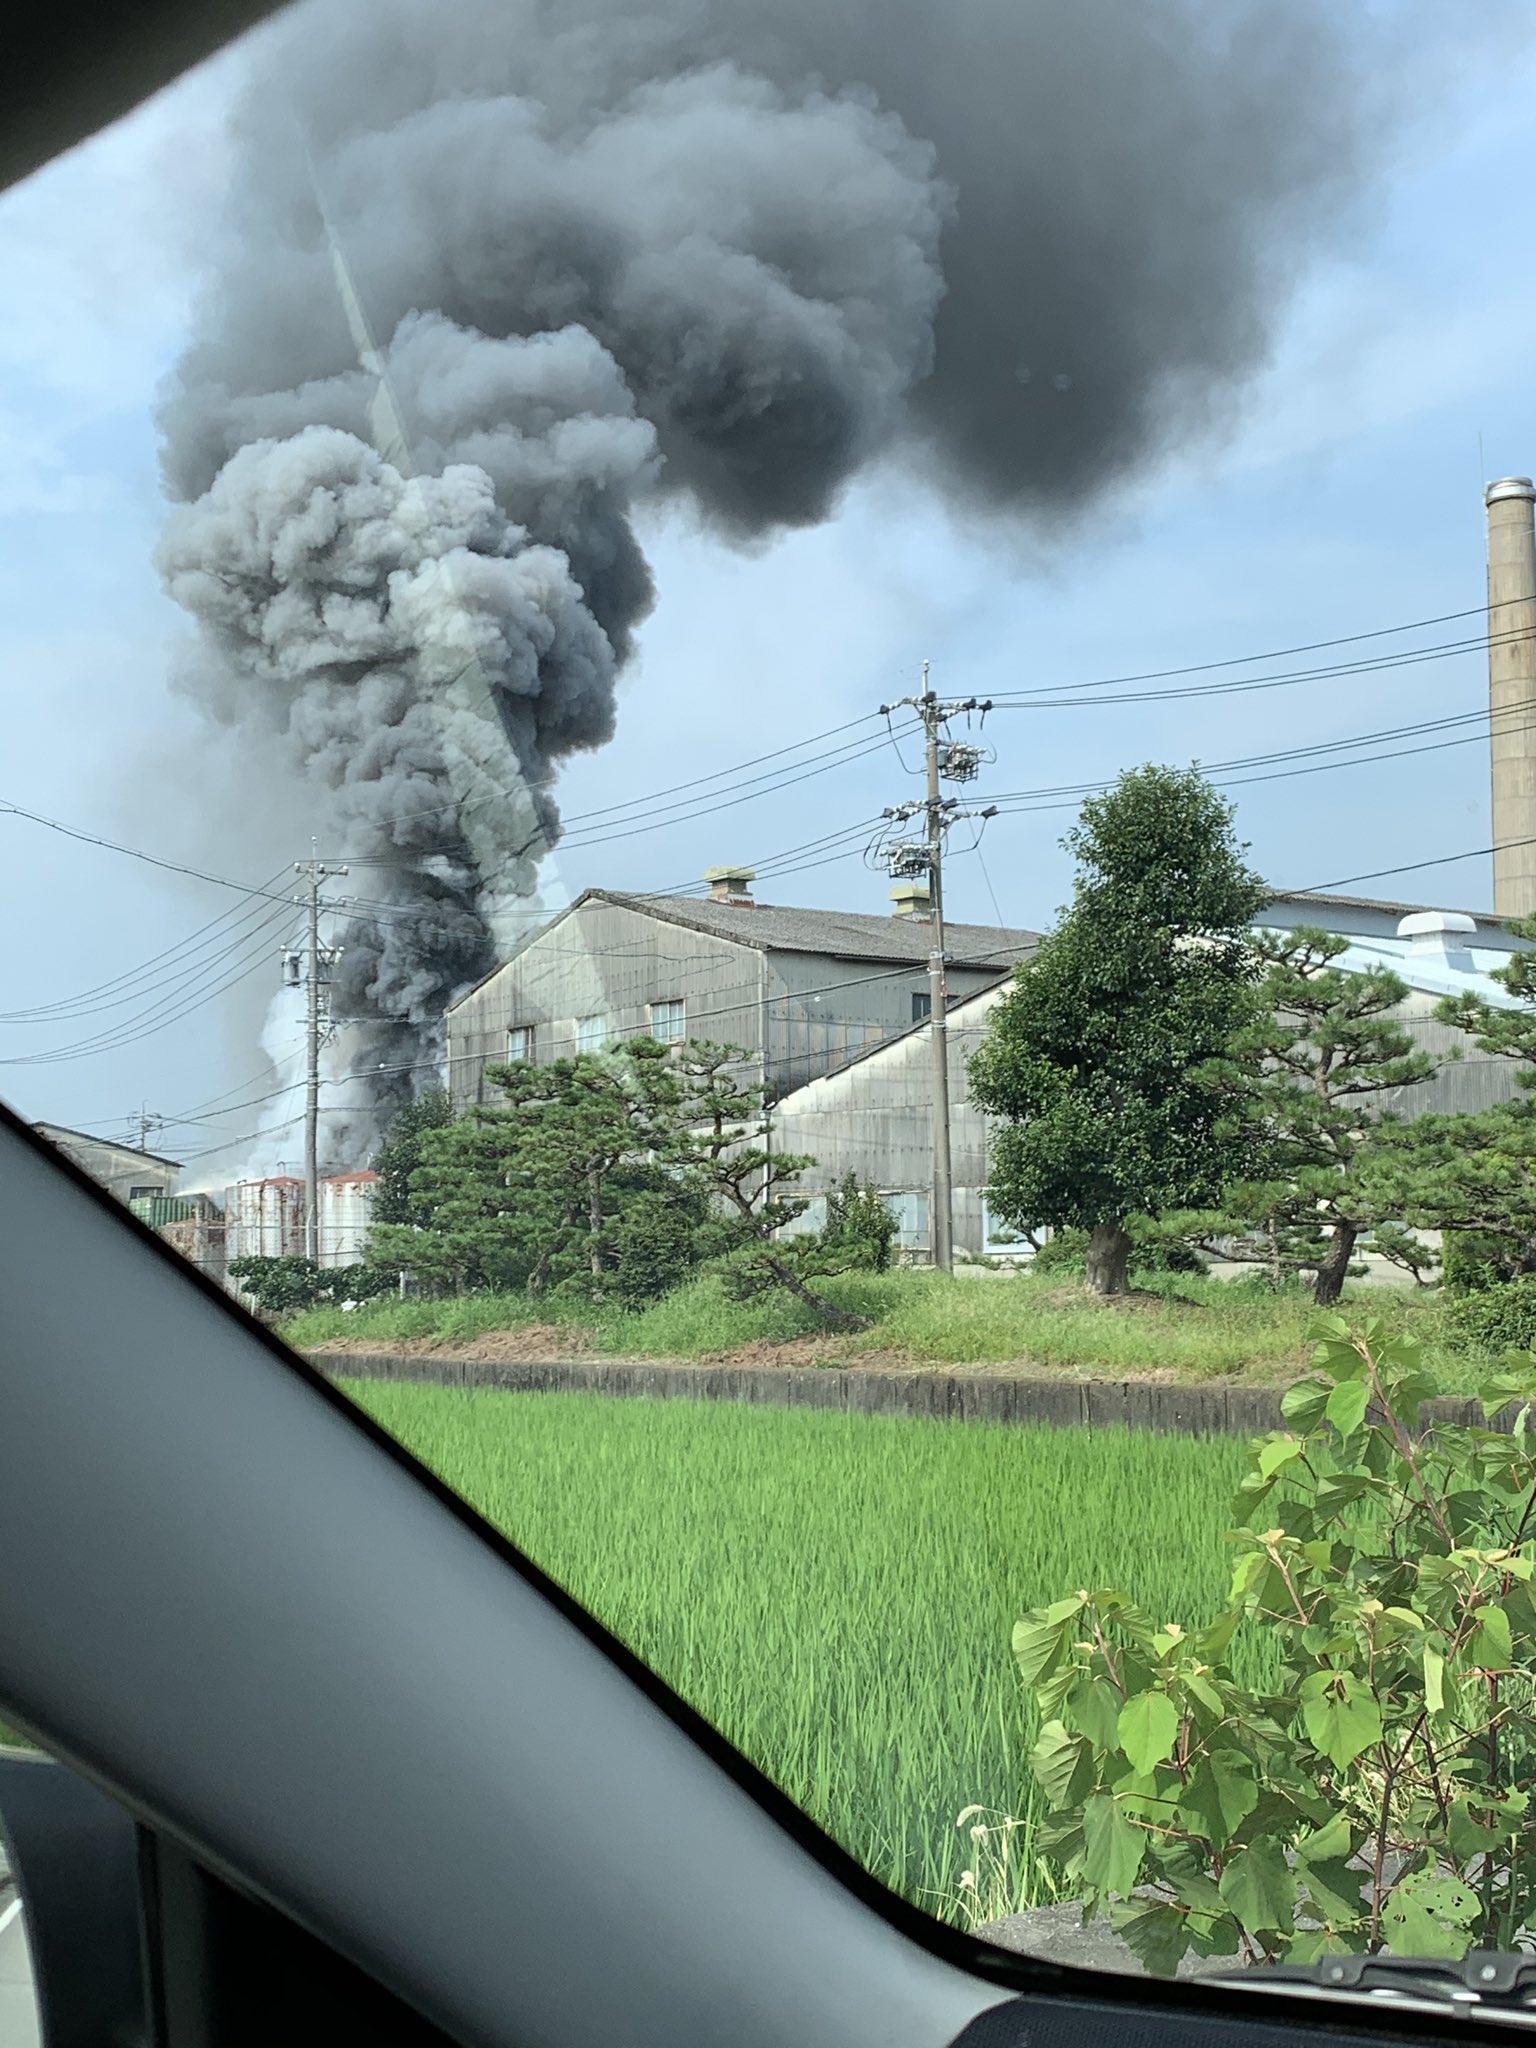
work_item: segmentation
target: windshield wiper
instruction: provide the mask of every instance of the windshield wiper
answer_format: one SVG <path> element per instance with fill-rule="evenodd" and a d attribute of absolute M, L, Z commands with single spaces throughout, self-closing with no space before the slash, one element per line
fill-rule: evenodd
<path fill-rule="evenodd" d="M 1536 2026 L 1536 1954 L 1474 1951 L 1461 1960 L 1367 1955 L 1328 1956 L 1312 1964 L 1266 1965 L 1203 1977 L 1206 1984 L 1395 2005 L 1411 2011 L 1460 2012 L 1470 2018 Z"/>

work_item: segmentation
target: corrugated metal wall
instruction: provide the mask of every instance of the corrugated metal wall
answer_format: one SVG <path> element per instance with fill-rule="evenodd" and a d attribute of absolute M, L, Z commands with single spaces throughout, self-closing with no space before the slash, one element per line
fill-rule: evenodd
<path fill-rule="evenodd" d="M 926 969 L 920 962 L 902 966 L 819 953 L 762 952 L 597 899 L 577 907 L 545 931 L 448 1014 L 450 1091 L 459 1106 L 484 1099 L 483 1066 L 507 1058 L 509 1030 L 532 1026 L 535 1058 L 541 1062 L 575 1052 L 577 1018 L 601 1016 L 606 1039 L 638 1036 L 651 1030 L 651 1003 L 683 1000 L 685 1035 L 742 1045 L 756 1063 L 762 1061 L 766 1026 L 767 1084 L 775 1096 L 833 1069 L 912 1025 L 914 996 L 927 996 Z M 991 971 L 956 968 L 950 972 L 951 998 L 958 999 L 996 979 Z"/>
<path fill-rule="evenodd" d="M 744 1045 L 757 1059 L 761 1052 L 761 994 L 759 956 L 752 950 L 600 900 L 582 904 L 529 942 L 524 949 L 448 1014 L 449 1087 L 458 1106 L 483 1099 L 483 1066 L 507 1059 L 510 1028 L 533 1026 L 535 1058 L 541 1062 L 574 1054 L 576 1019 L 601 1015 L 607 1038 L 634 1037 L 650 1031 L 650 1003 L 683 1000 L 687 1035 Z"/>
<path fill-rule="evenodd" d="M 773 1119 L 773 1143 L 780 1151 L 808 1154 L 817 1160 L 799 1185 L 818 1192 L 836 1185 L 849 1171 L 893 1195 L 926 1196 L 932 1182 L 930 1035 L 923 1029 L 846 1069 L 802 1086 L 779 1104 Z M 985 1213 L 988 1121 L 969 1099 L 966 1060 L 985 1035 L 988 1016 L 1011 982 L 972 1002 L 951 1020 L 949 1040 L 954 1237 L 957 1249 L 977 1255 L 990 1252 L 989 1234 L 1001 1228 Z M 1520 1063 L 1479 1053 L 1465 1035 L 1437 1023 L 1432 1015 L 1437 998 L 1415 993 L 1398 1014 L 1417 1042 L 1440 1057 L 1461 1049 L 1428 1083 L 1384 1097 L 1385 1106 L 1403 1115 L 1474 1110 L 1517 1097 Z M 908 1204 L 901 1241 L 910 1248 L 927 1248 L 926 1210 Z"/>

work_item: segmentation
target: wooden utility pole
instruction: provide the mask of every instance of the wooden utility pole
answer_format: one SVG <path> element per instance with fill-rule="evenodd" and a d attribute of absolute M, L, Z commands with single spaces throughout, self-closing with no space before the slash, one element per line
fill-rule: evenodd
<path fill-rule="evenodd" d="M 319 1260 L 318 1170 L 319 1053 L 321 1048 L 322 992 L 322 963 L 327 969 L 335 957 L 336 949 L 329 949 L 323 963 L 319 939 L 320 887 L 324 879 L 348 874 L 346 866 L 327 866 L 318 861 L 313 840 L 311 860 L 294 864 L 296 873 L 307 876 L 307 955 L 305 964 L 307 1077 L 305 1120 L 305 1255 L 314 1264 Z"/>

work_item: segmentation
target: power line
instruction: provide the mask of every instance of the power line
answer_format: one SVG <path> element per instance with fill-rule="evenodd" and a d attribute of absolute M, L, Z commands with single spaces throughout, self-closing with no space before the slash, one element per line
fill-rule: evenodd
<path fill-rule="evenodd" d="M 1255 662 L 1280 659 L 1424 629 L 1473 617 L 1486 617 L 1490 607 L 1483 605 L 1394 626 L 1248 655 L 1160 670 L 1097 678 L 1075 684 L 1041 687 L 1077 691 L 1086 691 L 1207 673 L 1223 669 L 1250 665 Z M 1031 691 L 993 693 L 993 702 L 1032 695 Z"/>
<path fill-rule="evenodd" d="M 1298 894 L 1319 893 L 1361 882 L 1453 864 L 1465 860 L 1490 856 L 1501 851 L 1512 850 L 1536 844 L 1536 837 L 1497 843 L 1459 853 L 1309 885 L 1303 890 L 1292 892 Z"/>
<path fill-rule="evenodd" d="M 268 957 L 269 933 L 279 920 L 275 913 L 223 956 L 225 961 L 242 957 L 244 962 L 235 973 L 211 987 L 206 980 L 190 989 L 185 982 L 171 994 L 163 997 L 138 1017 L 126 1020 L 126 1028 L 119 1033 L 102 1033 L 49 1050 L 0 1058 L 0 1065 L 9 1066 L 56 1064 L 126 1047 L 165 1028 L 217 998 L 247 976 Z M 191 996 L 180 1008 L 167 1009 L 184 996 Z M 212 966 L 213 973 L 221 972 L 218 965 Z M 292 907 L 284 905 L 285 915 Z"/>

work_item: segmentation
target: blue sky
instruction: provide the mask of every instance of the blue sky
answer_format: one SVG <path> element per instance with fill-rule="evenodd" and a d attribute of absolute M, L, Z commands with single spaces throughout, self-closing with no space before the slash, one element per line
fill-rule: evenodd
<path fill-rule="evenodd" d="M 661 598 L 622 688 L 619 742 L 570 766 L 558 794 L 571 821 L 805 739 L 915 687 L 925 658 L 942 693 L 985 695 L 1229 659 L 1467 610 L 1484 602 L 1480 473 L 1536 472 L 1529 160 L 1536 46 L 1499 28 L 1472 50 L 1426 40 L 1412 48 L 1415 106 L 1344 245 L 1300 280 L 1273 357 L 1226 434 L 1110 497 L 1072 534 L 1023 536 L 967 530 L 903 474 L 866 475 L 829 525 L 741 556 L 673 516 L 648 531 Z M 235 754 L 214 750 L 165 680 L 185 626 L 159 591 L 150 560 L 161 517 L 151 407 L 194 295 L 200 211 L 221 170 L 220 113 L 240 61 L 236 52 L 0 201 L 6 319 L 0 323 L 0 798 L 79 828 L 255 885 L 308 850 L 272 815 L 269 865 L 251 873 L 248 837 L 220 851 L 231 807 L 253 803 Z M 1215 763 L 1479 710 L 1487 691 L 1476 652 L 1422 666 L 1210 699 L 1012 711 L 987 723 L 998 756 L 983 793 L 1091 782 L 1147 759 Z M 239 1103 L 265 1067 L 257 1033 L 277 976 L 276 941 L 228 995 L 135 1036 L 143 999 L 112 1008 L 114 989 L 66 1014 L 0 1024 L 0 1094 L 28 1115 L 119 1133 L 141 1105 L 175 1118 L 158 1143 L 194 1163 L 244 1127 L 246 1112 L 207 1115 L 210 1098 Z M 0 1012 L 58 1004 L 134 971 L 237 901 L 218 889 L 0 815 L 0 911 L 6 936 Z M 1256 865 L 1278 886 L 1305 886 L 1486 847 L 1490 838 L 1486 749 L 1476 743 L 1232 789 Z M 755 864 L 856 822 L 916 791 L 895 752 L 886 747 L 770 795 L 619 839 L 574 824 L 552 888 L 664 888 L 727 859 Z M 950 872 L 949 903 L 960 918 L 1047 924 L 1070 887 L 1065 807 L 1002 816 Z M 762 899 L 884 912 L 888 884 L 854 848 L 844 858 L 763 879 Z M 1455 908 L 1487 905 L 1490 863 L 1482 857 L 1360 886 Z M 1379 643 L 1392 652 L 1477 628 L 1475 620 Z M 54 1057 L 99 1035 L 109 1043 L 85 1057 Z M 1406 13 L 1404 36 L 1444 35 Z"/>

